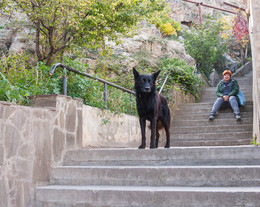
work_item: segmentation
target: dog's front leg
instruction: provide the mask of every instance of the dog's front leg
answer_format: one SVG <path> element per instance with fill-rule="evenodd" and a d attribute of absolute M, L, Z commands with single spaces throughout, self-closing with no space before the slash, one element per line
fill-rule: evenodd
<path fill-rule="evenodd" d="M 151 122 L 151 138 L 150 145 L 150 149 L 156 148 L 155 143 L 155 139 L 156 127 L 156 123 L 154 118 Z"/>
<path fill-rule="evenodd" d="M 144 118 L 140 118 L 139 120 L 141 129 L 142 139 L 141 146 L 140 144 L 139 149 L 144 149 L 146 146 L 146 140 L 145 133 L 146 123 L 146 119 Z"/>

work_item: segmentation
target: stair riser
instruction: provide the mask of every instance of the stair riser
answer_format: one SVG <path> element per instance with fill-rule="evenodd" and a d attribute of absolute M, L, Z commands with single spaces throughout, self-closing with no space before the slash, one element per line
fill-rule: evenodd
<path fill-rule="evenodd" d="M 213 126 L 206 126 L 208 125 L 202 126 L 198 126 L 192 127 L 194 126 L 186 127 L 172 127 L 170 131 L 173 134 L 185 134 L 202 133 L 211 133 L 236 132 L 245 132 L 252 131 L 253 127 L 252 125 L 240 125 L 239 127 L 235 125 L 232 126 L 228 125 L 228 126 L 221 124 L 223 125 Z"/>
<path fill-rule="evenodd" d="M 211 96 L 207 97 L 209 96 L 204 97 L 206 96 L 201 96 L 200 101 L 200 102 L 204 103 L 205 102 L 214 104 L 215 100 L 216 102 L 217 97 L 215 96 Z M 251 102 L 252 101 L 252 97 L 250 96 L 245 96 L 246 101 L 250 101 Z"/>
<path fill-rule="evenodd" d="M 190 107 L 202 106 L 203 107 L 208 106 L 212 106 L 212 103 L 211 102 L 199 103 L 201 102 L 197 103 L 188 103 L 184 105 L 179 105 L 180 109 L 182 107 L 187 107 L 185 106 Z M 246 104 L 246 106 L 251 106 L 252 107 L 253 106 L 253 102 L 251 101 L 247 101 Z"/>
<path fill-rule="evenodd" d="M 208 121 L 210 113 L 204 113 L 200 114 L 188 114 L 178 115 L 174 116 L 174 120 L 196 120 L 200 121 L 201 120 Z M 219 112 L 215 117 L 215 120 L 229 119 L 236 120 L 234 114 L 232 113 L 223 113 Z M 251 112 L 242 112 L 240 113 L 243 121 L 244 118 L 253 118 L 253 113 Z"/>
<path fill-rule="evenodd" d="M 238 186 L 242 187 L 251 186 L 260 186 L 260 167 L 243 167 L 217 168 L 205 167 L 191 168 L 187 167 L 183 168 L 174 167 L 170 167 L 136 168 L 125 168 L 119 167 L 113 168 L 109 167 L 103 168 L 76 168 L 54 168 L 51 183 L 53 185 L 97 185 L 136 186 L 178 186 L 201 187 L 234 187 Z"/>
<path fill-rule="evenodd" d="M 198 207 L 221 206 L 258 206 L 260 194 L 259 192 L 233 192 L 217 190 L 208 192 L 200 191 L 182 191 L 182 189 L 174 191 L 147 190 L 143 191 L 109 190 L 61 190 L 57 191 L 53 190 L 44 190 L 38 189 L 36 193 L 36 197 L 38 201 L 35 206 L 36 207 L 85 207 L 89 206 L 94 207 L 159 207 L 187 206 Z"/>
<path fill-rule="evenodd" d="M 242 118 L 241 121 L 238 122 L 237 120 L 232 117 L 232 119 L 215 119 L 214 121 L 210 121 L 207 119 L 209 115 L 208 116 L 203 118 L 207 120 L 176 120 L 175 122 L 175 119 L 171 125 L 172 127 L 189 126 L 207 126 L 205 125 L 212 126 L 216 126 L 221 125 L 224 123 L 228 123 L 229 125 L 233 125 L 237 127 L 240 127 L 240 125 L 247 124 L 253 124 L 253 123 L 252 119 L 246 118 Z"/>
<path fill-rule="evenodd" d="M 225 139 L 227 140 L 199 140 L 201 141 L 188 140 L 182 141 L 184 140 L 175 140 L 171 141 L 171 146 L 177 147 L 179 146 L 183 147 L 198 146 L 229 146 L 233 145 L 235 146 L 244 145 L 248 145 L 250 144 L 252 140 L 251 139 L 235 140 L 229 140 Z"/>
<path fill-rule="evenodd" d="M 165 165 L 215 165 L 213 164 L 224 165 L 228 164 L 235 165 L 244 165 L 251 164 L 260 165 L 260 148 L 254 147 L 207 147 L 209 148 L 199 147 L 177 148 L 173 147 L 169 149 L 147 149 L 143 150 L 135 149 L 102 150 L 90 150 L 70 151 L 66 154 L 65 159 L 64 165 L 80 165 L 84 166 L 95 165 L 103 165 L 107 166 L 110 165 L 115 166 L 122 165 L 126 166 L 127 165 L 137 166 L 148 165 L 152 166 Z"/>
<path fill-rule="evenodd" d="M 229 133 L 231 132 L 224 133 L 218 132 L 220 133 L 206 133 L 182 134 L 171 134 L 171 139 L 174 140 L 181 140 L 186 141 L 191 140 L 195 141 L 202 140 L 206 140 L 210 141 L 215 140 L 226 140 L 231 141 L 247 139 L 252 139 L 252 132 L 247 132 Z"/>
<path fill-rule="evenodd" d="M 205 109 L 210 110 L 212 109 L 213 104 L 209 104 L 211 103 L 207 104 L 189 104 L 182 106 L 177 109 L 181 110 L 192 111 Z M 253 110 L 253 104 L 249 104 L 244 107 L 240 107 L 240 110 Z M 227 110 L 232 108 L 231 107 L 227 107 L 229 108 L 221 108 L 220 111 L 229 111 Z"/>
<path fill-rule="evenodd" d="M 191 107 L 189 108 L 184 108 L 183 110 L 179 110 L 174 113 L 177 115 L 190 114 L 197 114 L 206 113 L 210 114 L 210 113 L 212 109 L 212 107 L 204 108 L 195 108 L 195 109 Z M 225 109 L 221 109 L 220 108 L 219 113 L 233 113 L 233 112 L 232 108 L 227 108 Z M 253 108 L 244 107 L 240 107 L 240 112 L 252 112 Z"/>

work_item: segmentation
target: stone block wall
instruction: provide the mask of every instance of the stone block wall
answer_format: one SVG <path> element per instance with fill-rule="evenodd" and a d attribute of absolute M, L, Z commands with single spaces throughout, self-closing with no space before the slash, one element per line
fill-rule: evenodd
<path fill-rule="evenodd" d="M 82 142 L 82 101 L 65 96 L 55 95 L 42 96 L 32 97 L 34 107 L 19 106 L 15 104 L 6 102 L 0 102 L 0 207 L 33 207 L 34 192 L 35 186 L 49 183 L 51 166 L 59 164 L 65 150 L 80 147 Z"/>
<path fill-rule="evenodd" d="M 84 105 L 83 108 L 83 147 L 126 147 L 124 148 L 131 147 L 137 147 L 140 145 L 141 135 L 139 124 L 139 119 L 134 116 L 123 114 L 115 114 L 109 111 L 103 110 L 96 108 Z"/>
<path fill-rule="evenodd" d="M 253 119 L 253 136 L 257 136 L 257 142 L 260 143 L 260 20 L 259 22 L 260 16 L 260 1 L 258 0 L 251 0 L 250 3 L 250 31 L 251 45 L 252 51 L 253 73 L 253 100 L 254 104 Z"/>

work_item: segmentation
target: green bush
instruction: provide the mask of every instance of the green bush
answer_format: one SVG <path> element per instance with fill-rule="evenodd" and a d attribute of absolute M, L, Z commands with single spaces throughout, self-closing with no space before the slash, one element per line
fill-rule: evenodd
<path fill-rule="evenodd" d="M 6 58 L 3 58 L 0 64 L 0 100 L 14 102 L 18 104 L 27 105 L 28 101 L 27 96 L 45 94 L 63 94 L 62 82 L 63 72 L 59 67 L 52 76 L 49 75 L 50 67 L 41 62 L 35 67 L 26 64 L 28 57 L 22 55 L 12 55 Z M 104 85 L 99 82 L 77 74 L 68 71 L 67 76 L 68 79 L 67 86 L 68 95 L 74 97 L 83 99 L 84 104 L 105 109 L 104 98 Z M 118 113 L 122 112 L 130 114 L 135 113 L 135 102 L 133 97 L 131 98 L 129 94 L 108 86 L 108 109 Z M 83 72 L 85 72 L 85 66 L 76 61 L 72 61 L 69 59 L 64 59 L 63 63 Z"/>
<path fill-rule="evenodd" d="M 188 65 L 184 61 L 177 58 L 173 58 L 173 59 L 168 58 L 168 59 L 161 60 L 159 64 L 159 68 L 161 69 L 160 77 L 158 81 L 158 84 L 159 90 L 162 85 L 167 75 L 169 75 L 168 79 L 164 88 L 164 93 L 169 98 L 170 93 L 169 95 L 170 90 L 174 84 L 178 84 L 178 85 L 185 93 L 189 93 L 195 96 L 196 100 L 200 99 L 199 98 L 199 89 L 202 84 L 202 80 L 197 77 L 194 73 L 194 69 L 192 66 Z"/>
<path fill-rule="evenodd" d="M 0 99 L 5 101 L 14 102 L 18 104 L 28 104 L 27 96 L 41 94 L 45 94 L 54 93 L 59 91 L 59 84 L 51 82 L 48 73 L 47 67 L 40 63 L 32 69 L 32 65 L 28 64 L 30 57 L 24 54 L 12 54 L 8 57 L 2 57 L 0 64 Z"/>
<path fill-rule="evenodd" d="M 217 64 L 221 64 L 224 54 L 227 50 L 227 46 L 224 39 L 220 36 L 220 32 L 223 31 L 223 22 L 219 21 L 208 20 L 198 28 L 194 27 L 190 30 L 183 31 L 184 43 L 186 51 L 195 59 L 196 63 L 198 69 L 208 77 L 213 70 L 214 66 Z"/>

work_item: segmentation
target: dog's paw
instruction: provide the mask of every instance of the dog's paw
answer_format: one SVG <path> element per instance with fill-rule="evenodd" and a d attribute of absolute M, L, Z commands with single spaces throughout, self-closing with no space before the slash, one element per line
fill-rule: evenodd
<path fill-rule="evenodd" d="M 157 147 L 154 145 L 150 145 L 150 149 L 153 149 Z"/>
<path fill-rule="evenodd" d="M 170 148 L 170 146 L 171 145 L 167 144 L 163 147 L 166 148 Z"/>
<path fill-rule="evenodd" d="M 145 145 L 141 145 L 137 148 L 140 149 L 145 149 Z"/>

